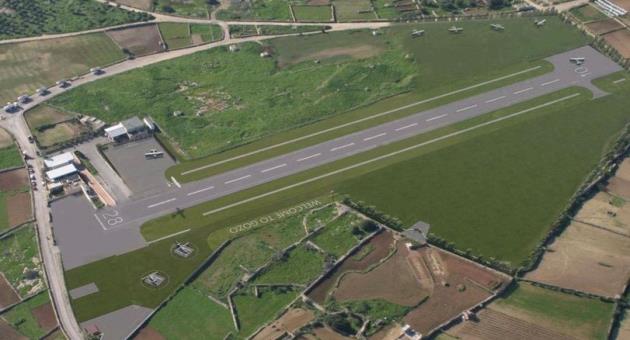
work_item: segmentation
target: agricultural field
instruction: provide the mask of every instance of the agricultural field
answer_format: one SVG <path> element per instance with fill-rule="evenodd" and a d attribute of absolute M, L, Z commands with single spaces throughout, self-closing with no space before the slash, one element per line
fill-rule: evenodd
<path fill-rule="evenodd" d="M 15 290 L 21 298 L 34 294 L 45 288 L 45 284 L 42 277 L 43 273 L 39 257 L 36 234 L 33 226 L 29 225 L 21 228 L 13 232 L 0 240 L 2 256 L 0 258 L 0 269 L 7 281 Z"/>
<path fill-rule="evenodd" d="M 0 315 L 0 334 L 2 334 L 2 322 L 4 321 L 17 332 L 29 339 L 39 339 L 57 327 L 57 321 L 48 293 L 45 291 L 40 293 L 36 296 L 20 304 L 6 312 Z"/>
<path fill-rule="evenodd" d="M 293 5 L 292 8 L 296 18 L 297 22 L 328 22 L 332 21 L 332 12 L 333 8 L 328 4 L 326 5 L 320 5 L 316 6 L 308 5 Z"/>
<path fill-rule="evenodd" d="M 610 179 L 606 188 L 606 192 L 613 196 L 623 199 L 623 201 L 630 200 L 630 158 L 625 158 L 616 171 L 615 175 Z"/>
<path fill-rule="evenodd" d="M 8 146 L 0 148 L 0 169 L 5 169 L 17 167 L 24 165 L 23 164 L 22 156 L 16 145 L 14 145 L 12 139 L 11 144 Z"/>
<path fill-rule="evenodd" d="M 112 0 L 112 1 L 122 5 L 128 6 L 136 8 L 147 11 L 152 11 L 153 7 L 153 0 Z"/>
<path fill-rule="evenodd" d="M 487 22 L 466 22 L 467 38 L 456 43 L 451 40 L 460 38 L 447 34 L 445 23 L 425 25 L 430 32 L 420 45 L 405 33 L 413 26 L 403 26 L 386 30 L 383 35 L 374 37 L 369 31 L 344 32 L 274 39 L 270 44 L 273 58 L 260 58 L 261 47 L 255 44 L 244 44 L 239 52 L 231 53 L 225 48 L 218 48 L 136 70 L 75 89 L 53 100 L 54 104 L 74 112 L 85 112 L 110 122 L 134 115 L 139 111 L 153 112 L 158 124 L 163 127 L 175 149 L 181 150 L 180 158 L 196 158 L 271 136 L 276 133 L 324 119 L 356 107 L 373 103 L 388 96 L 414 90 L 403 98 L 391 99 L 399 105 L 435 93 L 441 93 L 503 73 L 508 67 L 519 71 L 543 57 L 585 43 L 586 39 L 555 18 L 548 21 L 549 33 L 544 33 L 548 41 L 534 38 L 543 33 L 534 29 L 529 21 L 518 19 L 504 24 L 523 26 L 511 35 L 487 34 Z M 491 55 L 500 54 L 492 65 L 486 62 Z M 472 54 L 465 64 L 457 55 Z M 152 89 L 142 93 L 132 90 L 140 87 Z M 173 111 L 182 111 L 184 116 L 174 117 Z M 295 98 L 300 98 L 301 106 L 293 105 Z M 301 77 L 306 70 L 314 77 Z M 475 48 L 482 42 L 488 49 Z M 449 54 L 443 53 L 447 45 Z"/>
<path fill-rule="evenodd" d="M 0 45 L 0 53 L 3 57 L 0 61 L 0 101 L 6 102 L 26 93 L 32 93 L 41 86 L 52 86 L 56 81 L 87 73 L 91 67 L 108 65 L 124 59 L 124 55 L 112 40 L 102 33 L 96 33 L 71 37 Z"/>
<path fill-rule="evenodd" d="M 12 136 L 9 132 L 2 128 L 0 128 L 0 149 L 3 149 L 8 147 L 14 145 L 14 141 Z"/>
<path fill-rule="evenodd" d="M 222 29 L 217 25 L 190 24 L 178 23 L 160 23 L 159 28 L 167 48 L 171 50 L 197 45 L 222 39 Z"/>
<path fill-rule="evenodd" d="M 266 323 L 274 320 L 282 309 L 291 303 L 298 296 L 299 292 L 295 289 L 284 287 L 267 287 L 263 288 L 259 288 L 257 297 L 250 289 L 245 288 L 236 293 L 233 298 L 235 307 L 237 311 L 238 319 L 240 326 L 240 333 L 244 336 L 251 334 L 258 328 L 262 326 Z"/>
<path fill-rule="evenodd" d="M 32 219 L 31 199 L 29 183 L 28 174 L 25 168 L 22 167 L 17 169 L 6 171 L 0 173 L 0 233 L 12 228 L 20 225 Z"/>
<path fill-rule="evenodd" d="M 371 1 L 367 0 L 334 0 L 333 3 L 335 10 L 337 21 L 343 22 L 344 21 L 358 21 L 373 20 L 377 19 L 376 14 L 373 9 Z"/>
<path fill-rule="evenodd" d="M 272 21 L 292 21 L 288 1 L 284 0 L 253 0 L 255 1 L 241 2 L 231 2 L 227 8 L 221 9 L 217 12 L 217 19 L 228 20 L 249 20 Z"/>
<path fill-rule="evenodd" d="M 464 322 L 445 332 L 457 337 L 481 336 L 485 339 L 493 340 L 525 336 L 540 339 L 606 339 L 609 325 L 614 307 L 612 303 L 606 303 L 595 299 L 583 298 L 530 285 L 525 283 L 521 283 L 505 296 L 489 305 L 486 310 L 479 313 L 477 322 Z"/>
<path fill-rule="evenodd" d="M 610 18 L 604 20 L 591 22 L 585 25 L 589 28 L 588 29 L 597 35 L 602 35 L 616 30 L 625 27 L 614 19 Z"/>
<path fill-rule="evenodd" d="M 152 24 L 135 27 L 112 30 L 107 31 L 106 34 L 124 51 L 134 56 L 142 56 L 157 53 L 164 50 L 162 41 L 157 25 Z"/>
<path fill-rule="evenodd" d="M 254 26 L 250 25 L 230 25 L 230 36 L 236 38 L 251 36 L 274 35 L 279 35 L 304 33 L 322 32 L 328 28 L 325 26 L 286 26 L 264 25 L 258 25 Z"/>
<path fill-rule="evenodd" d="M 66 112 L 45 104 L 43 104 L 29 111 L 25 114 L 25 118 L 33 136 L 34 136 L 40 148 L 45 150 L 63 143 L 69 142 L 89 132 L 89 128 L 78 121 L 76 115 Z"/>
<path fill-rule="evenodd" d="M 354 214 L 350 213 L 346 213 L 337 218 L 313 238 L 312 242 L 329 254 L 332 254 L 335 258 L 339 258 L 345 254 L 359 242 L 364 237 L 371 232 L 376 230 L 377 226 L 369 222 L 363 220 Z"/>
<path fill-rule="evenodd" d="M 570 13 L 583 22 L 588 22 L 602 20 L 609 18 L 605 14 L 598 10 L 594 5 L 587 4 L 585 5 L 571 9 Z"/>
<path fill-rule="evenodd" d="M 256 340 L 277 339 L 287 332 L 291 333 L 303 327 L 315 318 L 315 314 L 311 310 L 299 308 L 293 308 L 284 313 L 282 316 L 255 335 L 252 339 Z"/>
<path fill-rule="evenodd" d="M 630 29 L 626 29 L 617 31 L 604 35 L 603 37 L 606 41 L 609 44 L 619 52 L 624 58 L 629 59 L 630 57 Z"/>
<path fill-rule="evenodd" d="M 213 6 L 208 5 L 208 0 L 154 0 L 154 11 L 174 15 L 188 17 L 209 18 L 209 14 Z"/>
<path fill-rule="evenodd" d="M 617 340 L 621 340 L 630 337 L 630 311 L 626 308 L 623 313 L 623 317 L 622 317 L 620 325 L 616 332 L 616 334 L 614 333 L 612 337 L 612 339 Z"/>
<path fill-rule="evenodd" d="M 83 1 L 79 2 L 68 0 L 49 1 L 43 0 L 33 0 L 26 2 L 19 0 L 1 0 L 0 5 L 0 40 L 5 39 L 35 36 L 46 34 L 64 33 L 80 31 L 141 21 L 145 21 L 153 19 L 151 15 L 144 13 L 127 11 L 93 1 Z"/>

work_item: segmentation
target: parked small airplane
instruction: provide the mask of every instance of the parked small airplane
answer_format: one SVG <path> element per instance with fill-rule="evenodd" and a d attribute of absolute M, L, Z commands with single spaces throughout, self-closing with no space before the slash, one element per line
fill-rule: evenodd
<path fill-rule="evenodd" d="M 424 35 L 425 31 L 426 30 L 413 30 L 411 34 L 412 37 L 419 37 Z"/>
<path fill-rule="evenodd" d="M 504 26 L 503 26 L 499 24 L 492 24 L 490 25 L 493 30 L 497 31 L 501 31 L 505 30 Z"/>
<path fill-rule="evenodd" d="M 164 153 L 156 149 L 152 149 L 145 153 L 145 158 L 150 159 L 160 158 L 163 157 Z"/>
<path fill-rule="evenodd" d="M 448 31 L 452 33 L 458 33 L 463 32 L 464 28 L 460 27 L 453 26 L 449 28 Z"/>
<path fill-rule="evenodd" d="M 542 27 L 546 22 L 546 19 L 541 19 L 543 20 L 539 20 L 535 21 L 535 25 L 538 27 Z"/>
<path fill-rule="evenodd" d="M 575 63 L 577 65 L 581 65 L 585 62 L 585 58 L 583 57 L 572 57 L 574 58 L 570 58 L 570 62 Z"/>

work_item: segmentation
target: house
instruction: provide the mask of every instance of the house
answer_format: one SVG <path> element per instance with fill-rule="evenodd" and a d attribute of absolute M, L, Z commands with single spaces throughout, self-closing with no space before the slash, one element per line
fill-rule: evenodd
<path fill-rule="evenodd" d="M 47 170 L 52 170 L 74 163 L 75 157 L 72 152 L 66 152 L 61 154 L 60 154 L 44 159 L 44 164 Z"/>

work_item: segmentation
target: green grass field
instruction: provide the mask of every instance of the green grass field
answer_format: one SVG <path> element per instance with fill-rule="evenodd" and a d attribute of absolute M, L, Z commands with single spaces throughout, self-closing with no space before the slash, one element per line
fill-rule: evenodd
<path fill-rule="evenodd" d="M 176 0 L 155 0 L 154 11 L 175 15 L 188 17 L 209 18 L 209 10 L 211 8 L 206 0 L 192 0 L 188 1 Z"/>
<path fill-rule="evenodd" d="M 24 115 L 25 119 L 31 130 L 36 129 L 42 126 L 52 125 L 69 120 L 75 117 L 75 116 L 69 113 L 62 111 L 50 106 L 43 104 L 45 105 L 40 105 L 28 111 Z"/>
<path fill-rule="evenodd" d="M 511 311 L 516 311 L 519 315 L 523 315 L 531 322 L 540 322 L 544 324 L 551 324 L 557 330 L 567 334 L 579 335 L 586 339 L 607 339 L 609 325 L 613 314 L 614 304 L 600 301 L 596 299 L 582 298 L 573 295 L 552 291 L 525 283 L 520 283 L 510 294 L 496 301 L 497 307 Z"/>
<path fill-rule="evenodd" d="M 347 21 L 358 21 L 373 20 L 377 19 L 376 15 L 372 9 L 372 3 L 368 0 L 335 0 L 331 3 L 333 3 L 338 21 L 342 22 Z"/>
<path fill-rule="evenodd" d="M 39 258 L 39 253 L 37 243 L 37 238 L 33 226 L 25 226 L 0 241 L 2 255 L 0 258 L 0 272 L 3 272 L 8 281 L 19 293 L 23 297 L 27 296 L 31 287 L 25 285 L 22 287 L 18 288 L 19 284 L 23 279 L 23 271 L 26 267 L 30 270 L 42 270 L 39 263 L 34 263 L 33 260 Z"/>
<path fill-rule="evenodd" d="M 11 146 L 0 149 L 0 170 L 22 166 L 23 164 L 22 156 L 19 151 L 16 145 Z"/>
<path fill-rule="evenodd" d="M 303 246 L 299 246 L 286 254 L 286 257 L 266 268 L 264 272 L 257 276 L 253 282 L 255 284 L 297 284 L 306 285 L 316 278 L 324 270 L 324 255 L 317 251 L 308 249 Z"/>
<path fill-rule="evenodd" d="M 291 21 L 291 18 L 288 1 L 284 0 L 255 0 L 248 2 L 232 3 L 228 9 L 220 10 L 217 14 L 217 19 L 228 20 L 249 20 L 272 21 Z"/>
<path fill-rule="evenodd" d="M 152 16 L 145 13 L 127 11 L 93 1 L 85 1 L 59 0 L 55 1 L 39 0 L 33 0 L 26 2 L 18 0 L 3 0 L 0 4 L 0 40 L 48 34 L 73 32 L 118 25 L 133 22 L 151 20 Z"/>
<path fill-rule="evenodd" d="M 207 42 L 211 42 L 218 41 L 223 39 L 223 32 L 222 28 L 218 25 L 191 24 L 190 27 L 191 34 L 191 38 L 194 44 L 198 44 L 198 41 Z"/>
<path fill-rule="evenodd" d="M 328 22 L 332 21 L 332 10 L 331 6 L 327 5 L 321 6 L 314 6 L 294 5 L 293 10 L 297 21 L 306 22 Z"/>
<path fill-rule="evenodd" d="M 122 51 L 105 34 L 97 33 L 65 38 L 44 40 L 11 44 L 0 45 L 0 85 L 0 101 L 6 102 L 12 100 L 25 93 L 33 93 L 39 86 L 53 86 L 57 80 L 70 78 L 77 75 L 87 73 L 91 67 L 107 65 L 125 59 Z"/>
<path fill-rule="evenodd" d="M 337 258 L 339 258 L 347 252 L 359 242 L 359 238 L 353 234 L 353 228 L 357 227 L 357 232 L 364 236 L 364 232 L 360 231 L 360 226 L 361 218 L 360 218 L 354 214 L 345 214 L 326 226 L 321 232 L 312 239 L 314 243 L 328 253 L 333 255 Z"/>
<path fill-rule="evenodd" d="M 169 49 L 177 49 L 187 47 L 193 44 L 190 35 L 190 28 L 189 24 L 181 23 L 161 23 L 158 25 L 163 38 L 166 44 Z"/>
<path fill-rule="evenodd" d="M 6 319 L 8 323 L 20 333 L 30 339 L 38 339 L 45 335 L 47 330 L 41 329 L 31 311 L 36 308 L 50 302 L 48 292 L 44 291 L 31 299 L 18 305 L 2 315 L 3 318 Z"/>
<path fill-rule="evenodd" d="M 298 296 L 298 292 L 294 290 L 281 288 L 271 289 L 260 289 L 259 297 L 254 296 L 253 293 L 246 288 L 234 296 L 234 302 L 238 315 L 239 322 L 241 326 L 240 334 L 243 338 L 248 336 L 265 323 L 271 321 L 276 318 L 278 313 L 294 299 Z"/>

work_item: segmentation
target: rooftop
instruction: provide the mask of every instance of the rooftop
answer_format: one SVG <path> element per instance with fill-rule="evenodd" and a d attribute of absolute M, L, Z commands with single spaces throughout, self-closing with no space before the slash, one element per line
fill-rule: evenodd
<path fill-rule="evenodd" d="M 43 160 L 47 169 L 52 169 L 71 163 L 74 159 L 74 155 L 70 152 L 64 152 L 66 153 L 59 154 Z"/>

